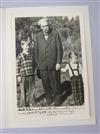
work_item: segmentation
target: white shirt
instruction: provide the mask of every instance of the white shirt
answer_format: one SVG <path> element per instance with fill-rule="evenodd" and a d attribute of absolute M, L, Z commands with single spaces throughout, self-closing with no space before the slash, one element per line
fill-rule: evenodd
<path fill-rule="evenodd" d="M 44 35 L 46 36 L 44 36 L 47 41 L 48 37 L 49 36 Z"/>
<path fill-rule="evenodd" d="M 70 77 L 74 76 L 73 75 L 72 71 L 73 69 L 73 71 L 75 76 L 78 76 L 78 73 L 77 68 L 78 68 L 80 76 L 82 74 L 82 70 L 80 62 L 79 65 L 79 69 L 77 66 L 78 66 L 76 63 L 70 62 L 71 68 L 70 67 L 68 63 L 64 68 L 61 69 L 62 72 L 70 71 L 69 72 Z M 77 70 L 74 70 L 75 69 Z M 72 70 L 71 69 L 72 68 Z"/>

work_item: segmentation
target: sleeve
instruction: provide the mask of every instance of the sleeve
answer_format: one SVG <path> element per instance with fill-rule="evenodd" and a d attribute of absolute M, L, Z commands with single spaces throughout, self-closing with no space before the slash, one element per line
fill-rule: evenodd
<path fill-rule="evenodd" d="M 69 68 L 68 64 L 63 68 L 61 68 L 62 73 L 63 72 L 65 72 L 70 69 Z"/>
<path fill-rule="evenodd" d="M 32 62 L 33 72 L 35 72 L 36 65 L 35 56 L 35 48 L 33 48 L 32 58 Z"/>
<path fill-rule="evenodd" d="M 79 70 L 80 74 L 83 74 L 83 72 L 81 64 L 79 62 Z"/>
<path fill-rule="evenodd" d="M 18 57 L 16 61 L 16 74 L 17 76 L 21 76 L 20 70 L 21 68 L 21 64 L 20 57 Z"/>
<path fill-rule="evenodd" d="M 56 37 L 57 49 L 57 63 L 60 64 L 62 63 L 63 53 L 63 51 L 62 42 L 58 32 L 57 33 Z"/>
<path fill-rule="evenodd" d="M 34 48 L 34 58 L 37 65 L 38 63 L 38 46 L 37 39 L 37 35 L 35 35 L 34 40 L 35 41 Z"/>

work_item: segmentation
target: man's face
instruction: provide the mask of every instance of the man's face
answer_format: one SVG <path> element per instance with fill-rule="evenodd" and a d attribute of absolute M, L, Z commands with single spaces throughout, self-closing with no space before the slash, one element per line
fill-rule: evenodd
<path fill-rule="evenodd" d="M 47 21 L 43 22 L 41 24 L 41 29 L 42 29 L 44 33 L 48 34 L 49 30 L 49 26 L 47 22 Z"/>

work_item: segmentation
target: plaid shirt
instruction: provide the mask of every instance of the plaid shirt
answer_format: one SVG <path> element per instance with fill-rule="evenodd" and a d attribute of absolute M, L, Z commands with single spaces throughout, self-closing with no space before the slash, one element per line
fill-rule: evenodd
<path fill-rule="evenodd" d="M 33 72 L 33 64 L 31 63 L 33 63 L 31 54 L 25 55 L 27 54 L 21 53 L 17 58 L 17 76 L 27 76 L 35 74 Z"/>

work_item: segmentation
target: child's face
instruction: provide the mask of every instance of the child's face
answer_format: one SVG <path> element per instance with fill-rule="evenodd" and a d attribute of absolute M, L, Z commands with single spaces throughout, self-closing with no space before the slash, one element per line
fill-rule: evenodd
<path fill-rule="evenodd" d="M 71 60 L 76 61 L 77 57 L 73 51 L 71 54 Z"/>
<path fill-rule="evenodd" d="M 21 46 L 23 50 L 23 52 L 28 53 L 29 51 L 29 45 L 28 41 L 21 41 Z"/>

